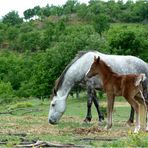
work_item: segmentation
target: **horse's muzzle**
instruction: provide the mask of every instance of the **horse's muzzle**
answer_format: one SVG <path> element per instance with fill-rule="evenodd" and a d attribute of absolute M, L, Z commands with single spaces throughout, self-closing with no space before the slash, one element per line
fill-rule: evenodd
<path fill-rule="evenodd" d="M 57 124 L 57 122 L 50 119 L 49 118 L 49 123 L 53 125 L 56 124 Z"/>

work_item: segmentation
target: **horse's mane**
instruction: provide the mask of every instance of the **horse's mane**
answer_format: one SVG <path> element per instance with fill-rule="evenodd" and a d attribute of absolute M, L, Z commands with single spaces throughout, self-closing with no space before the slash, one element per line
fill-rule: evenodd
<path fill-rule="evenodd" d="M 53 89 L 53 95 L 55 96 L 58 90 L 61 86 L 63 82 L 65 74 L 72 64 L 73 64 L 80 58 L 89 51 L 79 51 L 76 55 L 74 59 L 68 64 L 60 76 L 55 82 L 55 85 Z"/>

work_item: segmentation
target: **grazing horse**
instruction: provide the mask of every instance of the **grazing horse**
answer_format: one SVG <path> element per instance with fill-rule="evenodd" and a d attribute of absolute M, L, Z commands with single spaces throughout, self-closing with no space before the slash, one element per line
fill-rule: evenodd
<path fill-rule="evenodd" d="M 107 124 L 106 129 L 108 129 L 112 127 L 112 115 L 114 104 L 114 100 L 116 96 L 123 96 L 127 101 L 134 109 L 136 113 L 136 126 L 134 132 L 138 132 L 140 129 L 140 117 L 139 110 L 140 112 L 139 106 L 140 108 L 139 103 L 143 102 L 143 105 L 145 100 L 142 93 L 142 83 L 140 83 L 146 79 L 145 74 L 134 74 L 120 75 L 116 73 L 102 60 L 101 60 L 99 56 L 98 58 L 94 57 L 94 61 L 90 69 L 86 75 L 89 79 L 90 78 L 94 76 L 99 75 L 102 81 L 104 91 L 106 92 L 107 96 L 107 107 L 108 111 L 107 112 L 108 120 Z M 140 95 L 140 99 L 139 96 L 137 97 L 138 93 Z M 145 128 L 148 129 L 148 127 Z"/>
<path fill-rule="evenodd" d="M 86 72 L 89 70 L 93 62 L 94 58 L 94 56 L 100 56 L 107 64 L 111 66 L 114 71 L 119 73 L 122 74 L 132 74 L 132 73 L 136 74 L 143 73 L 148 77 L 148 67 L 146 63 L 142 60 L 136 57 L 131 56 L 127 56 L 111 55 L 103 54 L 97 51 L 90 51 L 86 52 L 80 52 L 65 69 L 57 80 L 55 84 L 55 86 L 53 90 L 52 99 L 50 106 L 49 113 L 48 117 L 49 123 L 53 124 L 57 123 L 62 116 L 65 111 L 66 107 L 66 100 L 71 89 L 74 85 L 76 83 L 80 82 L 85 79 Z M 86 80 L 86 83 L 88 83 L 93 93 L 94 93 L 96 88 L 102 90 L 102 82 L 98 76 L 97 77 L 90 79 Z M 92 98 L 91 94 L 88 99 L 88 109 L 87 118 L 90 114 L 91 116 L 91 111 L 89 108 L 91 108 L 92 99 L 96 101 L 97 102 L 94 102 L 98 108 L 99 109 L 96 98 L 96 96 Z M 148 83 L 147 79 L 144 83 L 145 84 L 144 91 L 146 96 Z M 93 79 L 97 79 L 97 81 L 95 80 L 91 80 Z M 100 113 L 99 111 L 98 114 Z"/>

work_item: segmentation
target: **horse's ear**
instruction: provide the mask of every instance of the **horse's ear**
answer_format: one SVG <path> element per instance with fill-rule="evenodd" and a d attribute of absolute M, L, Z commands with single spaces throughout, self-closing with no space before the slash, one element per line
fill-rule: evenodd
<path fill-rule="evenodd" d="M 97 61 L 98 63 L 100 60 L 100 56 L 98 56 Z"/>
<path fill-rule="evenodd" d="M 53 92 L 54 96 L 58 95 L 57 94 L 55 89 L 54 87 Z"/>

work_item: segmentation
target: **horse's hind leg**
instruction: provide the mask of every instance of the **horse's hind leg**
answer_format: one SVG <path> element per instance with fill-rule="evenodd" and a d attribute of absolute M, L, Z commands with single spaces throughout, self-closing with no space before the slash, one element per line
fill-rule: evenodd
<path fill-rule="evenodd" d="M 90 122 L 92 118 L 91 111 L 92 102 L 93 98 L 92 93 L 92 89 L 89 85 L 87 88 L 88 101 L 87 99 L 87 114 L 85 120 L 84 118 L 84 122 Z"/>
<path fill-rule="evenodd" d="M 148 101 L 148 93 L 147 88 L 148 90 L 147 86 L 147 82 L 148 83 L 146 79 L 143 83 L 142 81 L 143 94 L 144 98 Z"/>
<path fill-rule="evenodd" d="M 93 92 L 93 101 L 97 111 L 99 118 L 100 123 L 103 119 L 104 121 L 104 117 L 99 108 L 99 103 L 97 99 L 96 91 L 94 89 Z"/>

